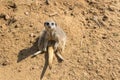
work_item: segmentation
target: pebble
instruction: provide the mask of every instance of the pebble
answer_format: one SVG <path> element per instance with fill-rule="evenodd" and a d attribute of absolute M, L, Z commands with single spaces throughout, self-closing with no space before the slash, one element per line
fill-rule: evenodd
<path fill-rule="evenodd" d="M 58 72 L 55 70 L 52 71 L 53 75 L 54 74 Z"/>
<path fill-rule="evenodd" d="M 104 15 L 102 19 L 103 21 L 107 21 L 108 20 L 108 16 Z"/>
<path fill-rule="evenodd" d="M 16 28 L 20 27 L 20 24 L 16 24 L 15 27 Z"/>
<path fill-rule="evenodd" d="M 30 43 L 33 43 L 35 41 L 32 39 L 31 38 Z"/>
<path fill-rule="evenodd" d="M 81 61 L 82 60 L 78 59 L 77 62 L 80 63 Z"/>
<path fill-rule="evenodd" d="M 10 16 L 9 15 L 5 15 L 5 20 L 11 19 L 10 18 Z"/>
<path fill-rule="evenodd" d="M 1 26 L 0 27 L 2 30 L 6 30 L 7 28 L 6 24 L 4 24 Z"/>
<path fill-rule="evenodd" d="M 107 39 L 107 37 L 103 36 L 102 39 Z"/>
<path fill-rule="evenodd" d="M 17 8 L 17 7 L 16 3 L 13 2 L 9 3 L 9 6 L 8 4 L 9 8 L 13 8 L 13 9 Z"/>
<path fill-rule="evenodd" d="M 10 19 L 10 16 L 4 13 L 1 13 L 0 16 L 0 18 L 4 18 L 2 19 L 6 20 Z"/>
<path fill-rule="evenodd" d="M 29 15 L 29 12 L 26 12 L 23 14 L 28 15 Z"/>
<path fill-rule="evenodd" d="M 32 33 L 28 36 L 32 37 L 35 37 L 34 33 Z"/>
<path fill-rule="evenodd" d="M 21 72 L 21 70 L 18 70 L 18 72 Z"/>
<path fill-rule="evenodd" d="M 115 7 L 111 5 L 110 5 L 108 9 L 110 11 L 115 11 Z"/>
<path fill-rule="evenodd" d="M 2 64 L 2 66 L 7 66 L 9 63 L 6 59 Z"/>
<path fill-rule="evenodd" d="M 71 6 L 70 5 L 69 10 L 73 10 L 73 7 Z"/>
<path fill-rule="evenodd" d="M 30 70 L 34 70 L 36 68 L 32 67 L 31 66 Z"/>
<path fill-rule="evenodd" d="M 58 15 L 58 14 L 59 13 L 55 12 L 51 14 L 49 14 L 49 17 L 52 17 Z"/>
<path fill-rule="evenodd" d="M 31 27 L 33 27 L 33 24 L 28 25 Z"/>

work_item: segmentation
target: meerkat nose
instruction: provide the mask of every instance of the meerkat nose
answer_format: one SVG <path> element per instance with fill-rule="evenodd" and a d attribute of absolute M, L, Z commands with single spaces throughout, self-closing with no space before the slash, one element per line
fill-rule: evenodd
<path fill-rule="evenodd" d="M 51 26 L 48 26 L 48 28 L 51 28 Z"/>

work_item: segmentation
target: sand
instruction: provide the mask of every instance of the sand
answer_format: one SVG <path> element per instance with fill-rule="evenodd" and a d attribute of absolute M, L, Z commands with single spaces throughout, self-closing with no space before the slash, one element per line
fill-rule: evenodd
<path fill-rule="evenodd" d="M 40 77 L 43 77 L 43 80 L 119 80 L 120 78 L 120 0 L 50 0 L 50 4 L 48 6 L 45 2 L 45 0 L 0 0 L 0 80 L 40 80 Z M 64 30 L 67 35 L 67 41 L 64 53 L 62 54 L 65 59 L 66 60 L 61 63 L 58 62 L 56 57 L 54 58 L 51 71 L 48 67 L 43 76 L 45 67 L 46 57 L 46 53 L 40 54 L 33 58 L 32 59 L 32 54 L 38 50 L 37 45 L 37 39 L 41 31 L 44 27 L 44 22 L 47 20 L 53 20 Z"/>

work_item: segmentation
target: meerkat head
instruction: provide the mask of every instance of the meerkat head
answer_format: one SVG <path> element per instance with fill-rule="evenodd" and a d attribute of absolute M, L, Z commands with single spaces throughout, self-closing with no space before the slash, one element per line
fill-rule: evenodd
<path fill-rule="evenodd" d="M 50 31 L 55 29 L 57 26 L 57 24 L 53 21 L 47 21 L 45 22 L 44 23 L 45 29 L 50 30 Z"/>

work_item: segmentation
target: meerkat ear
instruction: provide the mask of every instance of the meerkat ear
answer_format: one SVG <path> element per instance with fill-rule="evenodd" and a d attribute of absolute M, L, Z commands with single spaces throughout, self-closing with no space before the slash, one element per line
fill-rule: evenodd
<path fill-rule="evenodd" d="M 44 27 L 46 24 L 46 22 L 44 22 Z"/>

